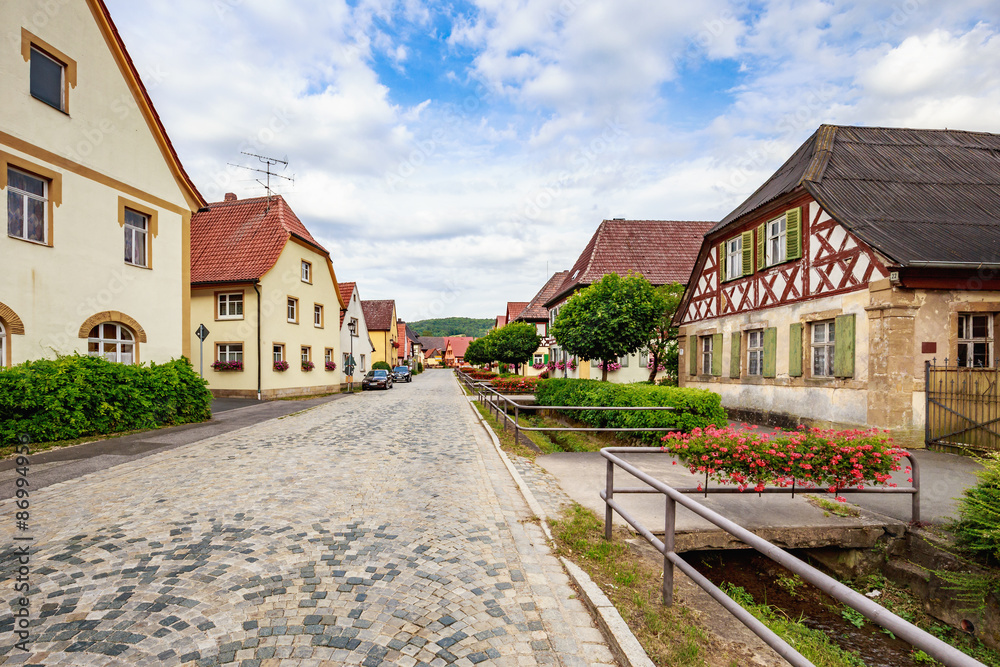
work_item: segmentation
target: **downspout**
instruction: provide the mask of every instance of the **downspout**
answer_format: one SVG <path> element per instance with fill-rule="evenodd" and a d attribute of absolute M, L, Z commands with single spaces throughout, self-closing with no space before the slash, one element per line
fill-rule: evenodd
<path fill-rule="evenodd" d="M 253 286 L 257 296 L 257 400 L 261 401 L 262 368 L 261 347 L 261 293 L 258 287 L 259 283 L 259 279 L 254 279 Z"/>

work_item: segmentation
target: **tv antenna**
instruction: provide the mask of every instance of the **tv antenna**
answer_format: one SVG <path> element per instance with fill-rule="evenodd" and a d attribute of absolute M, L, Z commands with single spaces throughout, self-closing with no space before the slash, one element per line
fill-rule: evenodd
<path fill-rule="evenodd" d="M 291 178 L 271 171 L 271 167 L 279 164 L 283 166 L 283 170 L 288 164 L 287 160 L 279 159 L 241 151 L 242 154 L 256 158 L 265 164 L 265 169 L 254 168 L 236 164 L 228 163 L 230 166 L 266 174 L 266 181 L 262 182 L 259 178 L 255 178 L 256 182 L 264 187 L 266 191 L 269 205 L 273 193 L 270 186 L 271 176 L 289 181 L 294 185 L 294 174 Z"/>

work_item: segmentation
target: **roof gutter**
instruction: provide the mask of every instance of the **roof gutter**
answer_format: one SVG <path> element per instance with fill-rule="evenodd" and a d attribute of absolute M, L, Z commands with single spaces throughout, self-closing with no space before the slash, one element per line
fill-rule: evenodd
<path fill-rule="evenodd" d="M 930 261 L 918 261 L 914 262 L 909 262 L 899 268 L 934 268 L 981 269 L 985 268 L 994 269 L 1000 269 L 1000 262 L 952 262 Z"/>

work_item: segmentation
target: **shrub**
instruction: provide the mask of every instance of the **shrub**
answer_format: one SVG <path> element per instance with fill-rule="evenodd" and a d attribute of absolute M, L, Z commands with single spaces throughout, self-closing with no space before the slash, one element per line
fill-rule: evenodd
<path fill-rule="evenodd" d="M 992 453 L 980 460 L 984 467 L 978 473 L 978 483 L 967 489 L 959 502 L 959 519 L 954 528 L 960 544 L 972 552 L 995 562 L 1000 562 L 1000 454 Z"/>
<path fill-rule="evenodd" d="M 274 371 L 281 372 L 288 370 L 289 366 L 289 362 L 283 360 L 273 362 L 273 367 Z"/>
<path fill-rule="evenodd" d="M 23 432 L 36 442 L 72 439 L 95 434 L 104 434 L 200 421 L 210 418 L 211 395 L 204 380 L 195 372 L 187 359 L 174 360 L 167 363 L 142 366 L 113 363 L 102 358 L 75 355 L 25 363 L 0 372 L 0 444 L 13 444 Z"/>
<path fill-rule="evenodd" d="M 302 361 L 301 364 L 301 371 L 306 372 L 312 371 L 315 367 L 314 362 L 310 361 Z"/>
<path fill-rule="evenodd" d="M 641 384 L 618 384 L 586 379 L 551 379 L 539 384 L 535 396 L 538 405 L 590 406 L 668 406 L 676 409 L 672 411 L 566 411 L 566 415 L 591 426 L 603 428 L 676 428 L 686 431 L 714 424 L 724 426 L 727 422 L 719 395 L 702 389 L 663 387 Z M 660 444 L 661 433 L 632 432 L 621 435 L 626 438 L 633 437 Z"/>
<path fill-rule="evenodd" d="M 499 377 L 492 380 L 491 385 L 498 391 L 506 393 L 534 393 L 539 382 L 538 378 L 529 378 L 517 376 Z"/>
<path fill-rule="evenodd" d="M 491 380 L 498 377 L 500 375 L 498 373 L 490 371 L 476 370 L 472 370 L 467 372 L 470 377 L 475 380 Z"/>
<path fill-rule="evenodd" d="M 337 367 L 337 366 L 336 362 L 332 361 L 326 361 L 325 364 L 325 369 L 328 371 L 335 371 Z"/>
<path fill-rule="evenodd" d="M 417 374 L 424 372 L 424 366 L 423 364 L 418 362 L 417 367 Z"/>
<path fill-rule="evenodd" d="M 390 365 L 386 362 L 382 361 L 378 361 L 373 363 L 370 370 L 387 370 L 391 371 L 392 369 Z"/>

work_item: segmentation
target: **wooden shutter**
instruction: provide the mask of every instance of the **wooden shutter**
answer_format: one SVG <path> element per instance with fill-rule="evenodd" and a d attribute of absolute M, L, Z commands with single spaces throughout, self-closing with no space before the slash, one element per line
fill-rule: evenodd
<path fill-rule="evenodd" d="M 757 227 L 757 260 L 756 265 L 758 271 L 762 270 L 765 266 L 766 229 L 766 223 L 763 223 Z"/>
<path fill-rule="evenodd" d="M 712 352 L 712 376 L 721 376 L 722 372 L 722 356 L 723 334 L 719 333 L 712 336 L 713 341 Z"/>
<path fill-rule="evenodd" d="M 762 375 L 766 378 L 772 378 L 776 377 L 776 352 L 777 330 L 775 326 L 764 330 L 763 341 L 763 370 Z"/>
<path fill-rule="evenodd" d="M 741 374 L 741 332 L 738 331 L 731 334 L 731 346 L 730 369 L 729 378 L 739 378 Z"/>
<path fill-rule="evenodd" d="M 742 249 L 742 276 L 750 275 L 754 272 L 753 265 L 753 235 L 752 231 L 747 231 L 742 233 L 741 237 Z"/>
<path fill-rule="evenodd" d="M 855 314 L 836 316 L 835 321 L 835 338 L 834 373 L 835 377 L 853 377 L 855 368 Z"/>
<path fill-rule="evenodd" d="M 790 325 L 789 336 L 789 377 L 801 377 L 803 373 L 802 340 L 803 323 L 794 323 Z"/>
<path fill-rule="evenodd" d="M 719 260 L 720 284 L 726 280 L 727 273 L 726 270 L 726 264 L 727 258 L 725 250 L 725 242 L 719 244 L 718 248 Z"/>
<path fill-rule="evenodd" d="M 797 207 L 786 212 L 786 226 L 787 260 L 802 258 L 802 234 L 801 207 Z"/>
<path fill-rule="evenodd" d="M 690 375 L 695 376 L 698 374 L 698 337 L 693 335 L 689 336 L 687 353 L 689 354 L 689 369 Z"/>
<path fill-rule="evenodd" d="M 544 363 L 547 364 L 549 363 L 549 354 L 545 354 L 544 357 Z"/>

